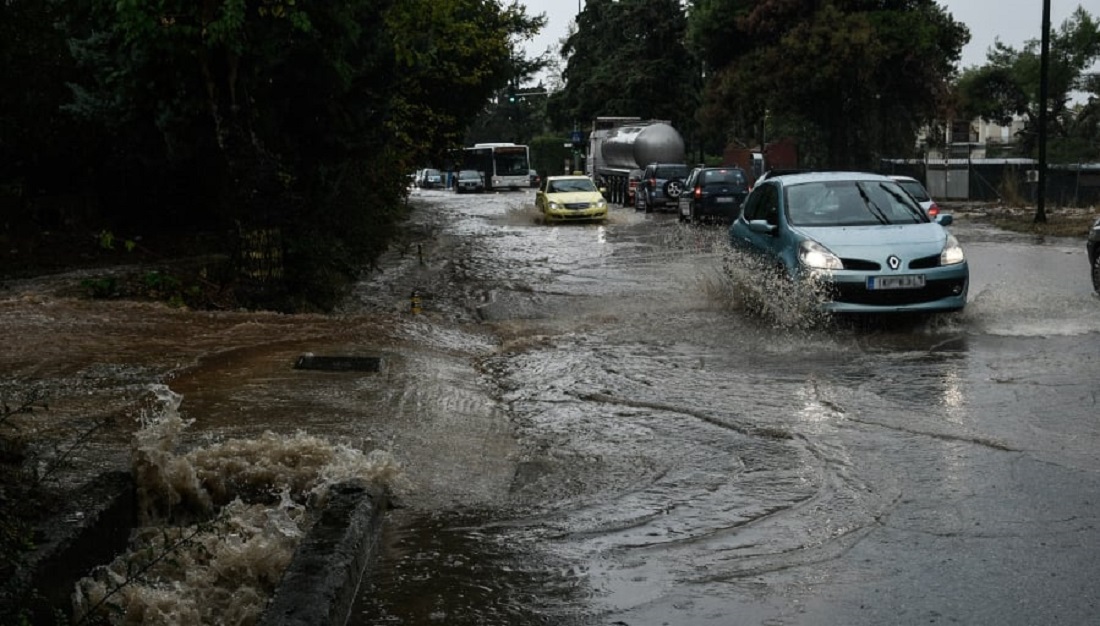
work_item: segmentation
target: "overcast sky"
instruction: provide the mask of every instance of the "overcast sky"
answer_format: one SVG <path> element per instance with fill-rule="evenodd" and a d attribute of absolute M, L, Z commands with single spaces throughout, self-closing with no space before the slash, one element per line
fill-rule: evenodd
<path fill-rule="evenodd" d="M 985 63 L 987 49 L 998 39 L 1018 49 L 1027 39 L 1040 39 L 1043 0 L 939 0 L 939 4 L 952 14 L 955 20 L 963 23 L 970 29 L 971 41 L 962 51 L 961 68 Z M 532 15 L 546 13 L 549 22 L 541 34 L 525 46 L 530 56 L 534 56 L 551 46 L 556 54 L 559 47 L 558 41 L 565 36 L 577 13 L 580 0 L 520 0 Z M 1057 30 L 1078 6 L 1085 6 L 1080 0 L 1050 0 L 1052 27 Z M 1086 9 L 1095 17 L 1100 17 L 1100 11 L 1095 5 L 1095 0 L 1090 0 Z"/>

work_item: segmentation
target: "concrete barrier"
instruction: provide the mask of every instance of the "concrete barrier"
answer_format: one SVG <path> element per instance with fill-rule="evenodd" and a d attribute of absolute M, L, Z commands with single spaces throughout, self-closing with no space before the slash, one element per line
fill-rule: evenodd
<path fill-rule="evenodd" d="M 130 472 L 116 471 L 102 474 L 71 494 L 65 511 L 37 530 L 36 547 L 5 587 L 10 594 L 0 599 L 0 623 L 24 623 L 53 626 L 58 623 L 57 613 L 68 614 L 72 603 L 71 595 L 76 583 L 96 565 L 109 562 L 127 547 L 131 531 L 136 525 L 136 491 Z M 17 620 L 7 622 L 14 615 Z"/>
<path fill-rule="evenodd" d="M 337 485 L 332 488 L 318 519 L 299 546 L 272 599 L 259 622 L 259 626 L 299 626 L 342 625 L 347 622 L 361 581 L 376 554 L 386 502 L 383 491 L 352 482 Z"/>

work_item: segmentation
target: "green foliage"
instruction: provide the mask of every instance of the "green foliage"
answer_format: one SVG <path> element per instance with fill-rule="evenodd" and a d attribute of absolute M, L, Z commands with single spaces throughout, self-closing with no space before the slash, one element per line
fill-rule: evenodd
<path fill-rule="evenodd" d="M 748 146 L 776 135 L 765 128 L 764 120 L 778 127 L 808 126 L 812 132 L 796 136 L 802 153 L 814 156 L 822 165 L 832 167 L 872 167 L 880 155 L 909 151 L 918 129 L 936 116 L 946 91 L 947 81 L 969 35 L 965 27 L 955 21 L 933 0 L 880 1 L 854 0 L 796 4 L 782 0 L 709 0 L 693 4 L 689 29 L 702 57 L 715 65 L 707 83 L 700 118 L 706 133 L 724 133 L 732 140 Z M 734 19 L 735 29 L 727 35 L 742 41 L 720 45 L 719 34 L 707 19 Z M 816 136 L 822 138 L 818 144 L 807 143 Z M 736 17 L 714 18 L 722 14 Z"/>
<path fill-rule="evenodd" d="M 4 169 L 5 208 L 13 203 L 30 228 L 44 214 L 31 206 L 37 195 L 64 191 L 56 181 L 69 181 L 97 214 L 89 219 L 113 225 L 99 237 L 104 250 L 120 245 L 111 229 L 173 232 L 277 229 L 284 234 L 287 283 L 252 285 L 271 292 L 257 301 L 309 301 L 316 285 L 344 283 L 381 252 L 404 212 L 407 171 L 458 146 L 468 124 L 499 89 L 542 68 L 543 61 L 516 55 L 513 47 L 545 25 L 545 17 L 529 17 L 520 4 L 503 5 L 497 0 L 353 0 L 335 3 L 288 0 L 213 0 L 209 2 L 120 0 L 24 0 L 0 4 L 0 157 L 18 166 Z M 86 287 L 99 298 L 114 293 L 111 285 L 93 278 Z M 330 307 L 335 292 L 326 288 L 321 299 Z"/>
<path fill-rule="evenodd" d="M 1100 23 L 1081 6 L 1049 36 L 1048 119 L 1049 151 L 1060 160 L 1074 161 L 1095 158 L 1097 133 L 1092 105 L 1076 108 L 1069 107 L 1071 90 L 1085 90 L 1097 94 L 1097 79 L 1085 73 L 1100 59 Z M 1041 52 L 1041 39 L 1031 39 L 1018 50 L 998 41 L 988 53 L 987 64 L 964 71 L 956 86 L 959 115 L 964 119 L 976 117 L 1006 126 L 1015 116 L 1024 116 L 1027 126 L 1020 136 L 1021 154 L 1032 156 L 1037 146 L 1037 126 L 1040 106 Z"/>
<path fill-rule="evenodd" d="M 564 135 L 544 135 L 533 138 L 530 142 L 531 156 L 531 167 L 537 170 L 542 177 L 564 173 L 564 165 L 566 160 L 572 158 L 572 149 L 564 146 L 568 137 Z"/>
<path fill-rule="evenodd" d="M 640 0 L 629 2 L 617 2 L 613 0 L 590 0 L 578 17 L 578 29 L 566 40 L 562 53 L 569 58 L 564 74 L 566 87 L 550 99 L 549 111 L 553 126 L 568 129 L 576 120 L 586 125 L 599 115 L 626 115 L 669 120 L 679 129 L 691 126 L 700 68 L 685 46 L 686 18 L 678 0 Z"/>
<path fill-rule="evenodd" d="M 102 277 L 86 278 L 81 281 L 81 285 L 92 299 L 105 299 L 119 296 L 118 282 L 116 278 L 111 276 Z"/>

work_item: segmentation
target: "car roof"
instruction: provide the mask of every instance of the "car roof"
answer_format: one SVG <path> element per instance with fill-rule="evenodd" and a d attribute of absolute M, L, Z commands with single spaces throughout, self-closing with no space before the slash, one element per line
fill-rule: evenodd
<path fill-rule="evenodd" d="M 804 183 L 815 182 L 844 181 L 894 181 L 890 177 L 878 174 L 863 172 L 839 171 L 816 171 L 812 172 L 794 173 L 768 179 L 768 182 L 776 182 L 786 186 Z"/>
<path fill-rule="evenodd" d="M 591 178 L 586 175 L 557 175 L 559 176 L 553 176 L 547 177 L 547 181 L 562 180 L 589 179 Z"/>
<path fill-rule="evenodd" d="M 889 175 L 890 178 L 898 181 L 915 182 L 920 182 L 915 178 L 910 176 L 898 175 Z"/>

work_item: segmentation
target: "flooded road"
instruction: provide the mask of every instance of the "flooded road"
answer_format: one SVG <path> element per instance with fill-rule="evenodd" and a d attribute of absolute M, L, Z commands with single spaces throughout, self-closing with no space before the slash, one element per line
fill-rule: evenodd
<path fill-rule="evenodd" d="M 448 257 L 449 280 L 425 277 L 429 315 L 465 321 L 457 310 L 469 310 L 500 339 L 497 351 L 475 360 L 499 406 L 508 416 L 518 448 L 507 496 L 495 502 L 471 502 L 452 511 L 409 509 L 393 512 L 382 565 L 361 597 L 361 624 L 680 624 L 1087 623 L 1098 614 L 1098 535 L 1100 304 L 1090 290 L 1082 241 L 1037 242 L 961 221 L 954 229 L 969 253 L 973 273 L 970 305 L 963 314 L 888 324 L 799 322 L 799 298 L 782 296 L 763 309 L 750 306 L 744 277 L 730 276 L 723 232 L 679 226 L 672 215 L 645 216 L 618 209 L 606 225 L 539 226 L 519 195 L 454 199 L 441 193 L 426 199 L 460 240 Z M 364 284 L 364 299 L 380 288 Z"/>
<path fill-rule="evenodd" d="M 9 386 L 44 379 L 68 391 L 52 403 L 54 416 L 140 415 L 143 388 L 162 381 L 181 397 L 178 413 L 192 421 L 184 445 L 197 448 L 227 439 L 308 433 L 363 451 L 384 451 L 402 470 L 389 484 L 398 506 L 387 515 L 381 556 L 361 591 L 351 624 L 633 624 L 1084 624 L 1100 615 L 1100 496 L 1100 302 L 1091 292 L 1083 240 L 1038 241 L 960 220 L 952 228 L 969 256 L 972 277 L 967 310 L 929 319 L 834 321 L 812 317 L 798 293 L 759 292 L 726 248 L 723 230 L 681 226 L 674 216 L 615 209 L 606 225 L 540 225 L 528 191 L 487 195 L 416 191 L 412 234 L 367 276 L 337 316 L 179 312 L 156 305 L 92 302 L 67 297 L 50 278 L 13 285 L 0 301 L 0 331 L 25 338 L 1 354 Z M 290 364 L 304 353 L 383 356 L 384 368 L 373 374 L 297 371 Z M 126 452 L 109 440 L 86 451 L 86 461 L 105 464 Z M 409 312 L 413 291 L 422 299 L 422 313 Z"/>

